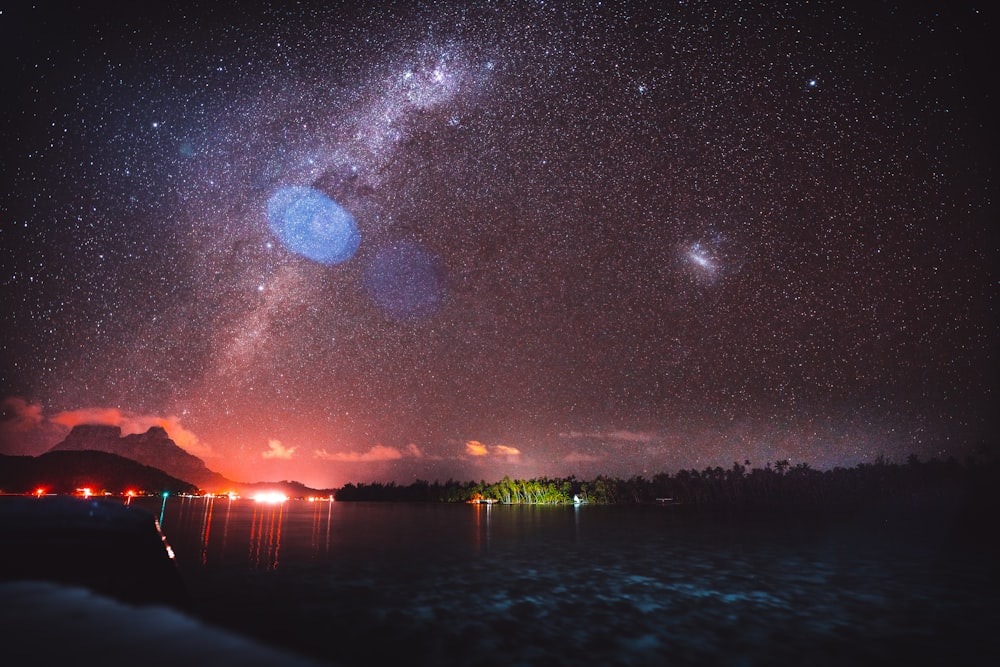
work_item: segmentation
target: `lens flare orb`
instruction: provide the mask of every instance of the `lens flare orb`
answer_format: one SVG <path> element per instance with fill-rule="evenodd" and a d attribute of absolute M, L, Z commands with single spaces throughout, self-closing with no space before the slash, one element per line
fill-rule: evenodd
<path fill-rule="evenodd" d="M 314 188 L 302 186 L 286 186 L 278 189 L 271 196 L 267 205 L 267 217 L 271 230 L 287 249 L 310 260 L 327 265 L 339 264 L 352 258 L 360 245 L 361 237 L 353 217 L 346 209 L 322 192 Z"/>
<path fill-rule="evenodd" d="M 444 297 L 445 287 L 445 273 L 437 256 L 416 242 L 404 241 L 382 249 L 376 254 L 365 275 L 365 286 L 371 298 L 384 314 L 390 318 L 400 320 L 426 317 L 437 311 Z"/>

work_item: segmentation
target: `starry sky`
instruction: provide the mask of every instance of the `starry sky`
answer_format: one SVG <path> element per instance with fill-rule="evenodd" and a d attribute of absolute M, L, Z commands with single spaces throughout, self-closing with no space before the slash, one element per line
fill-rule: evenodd
<path fill-rule="evenodd" d="M 234 480 L 295 479 L 322 488 L 352 481 L 641 474 L 787 459 L 821 468 L 909 455 L 962 457 L 991 441 L 995 429 L 997 212 L 994 18 L 986 3 L 705 2 L 139 3 L 125 10 L 94 3 L 3 3 L 0 10 L 5 109 L 0 119 L 2 335 L 0 452 L 37 455 L 78 423 L 118 424 L 126 434 L 162 424 L 177 443 Z"/>

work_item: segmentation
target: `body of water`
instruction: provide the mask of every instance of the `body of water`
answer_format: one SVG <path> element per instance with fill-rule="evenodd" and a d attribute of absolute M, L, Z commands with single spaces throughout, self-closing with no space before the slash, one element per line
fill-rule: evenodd
<path fill-rule="evenodd" d="M 1000 652 L 996 565 L 988 553 L 954 536 L 947 516 L 812 520 L 803 517 L 767 518 L 711 516 L 673 507 L 547 507 L 286 501 L 272 506 L 246 499 L 169 498 L 162 508 L 159 500 L 139 499 L 158 516 L 174 550 L 196 614 L 207 621 L 301 653 L 344 665 L 559 665 L 792 664 L 994 664 Z"/>

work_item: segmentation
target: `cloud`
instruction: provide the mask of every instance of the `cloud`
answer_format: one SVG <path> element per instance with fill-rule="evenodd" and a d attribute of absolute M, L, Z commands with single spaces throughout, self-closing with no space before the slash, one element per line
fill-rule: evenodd
<path fill-rule="evenodd" d="M 578 452 L 571 452 L 564 457 L 563 460 L 568 463 L 591 463 L 603 461 L 603 457 L 595 455 Z"/>
<path fill-rule="evenodd" d="M 615 431 L 593 432 L 588 432 L 572 431 L 560 433 L 560 437 L 570 439 L 595 439 L 604 441 L 617 442 L 650 443 L 657 442 L 663 439 L 658 432 L 646 431 L 614 430 Z"/>
<path fill-rule="evenodd" d="M 279 441 L 275 439 L 270 439 L 268 443 L 269 450 L 262 452 L 262 457 L 266 459 L 291 459 L 296 449 L 295 447 L 286 447 Z"/>
<path fill-rule="evenodd" d="M 329 452 L 324 449 L 314 450 L 315 457 L 326 461 L 347 462 L 375 462 L 397 460 L 404 457 L 404 453 L 397 448 L 380 445 L 375 445 L 366 452 Z M 406 450 L 409 456 L 414 456 L 413 449 L 420 450 L 414 445 L 409 445 Z"/>
<path fill-rule="evenodd" d="M 494 456 L 500 456 L 515 457 L 521 454 L 520 450 L 514 447 L 500 445 L 488 446 L 478 441 L 472 440 L 466 442 L 465 447 L 465 451 L 466 455 L 477 457 Z"/>
<path fill-rule="evenodd" d="M 4 399 L 0 405 L 0 413 L 2 413 L 2 422 L 4 430 L 27 433 L 40 427 L 44 421 L 42 405 L 30 403 L 21 397 L 13 396 Z"/>
<path fill-rule="evenodd" d="M 468 441 L 465 445 L 466 454 L 473 456 L 480 457 L 488 455 L 488 447 L 477 441 Z"/>
<path fill-rule="evenodd" d="M 0 401 L 0 453 L 11 455 L 25 455 L 36 456 L 46 451 L 66 436 L 66 427 L 49 422 L 44 416 L 42 406 L 17 396 L 10 396 Z"/>
<path fill-rule="evenodd" d="M 182 426 L 178 417 L 172 415 L 165 417 L 154 415 L 134 413 L 116 408 L 87 407 L 76 410 L 62 411 L 51 417 L 48 421 L 70 428 L 82 424 L 94 424 L 118 426 L 122 431 L 122 435 L 138 434 L 148 431 L 150 427 L 157 426 L 163 428 L 171 439 L 180 447 L 193 455 L 200 457 L 211 457 L 215 454 L 208 445 L 201 443 L 196 434 Z"/>
<path fill-rule="evenodd" d="M 640 431 L 617 430 L 607 433 L 607 438 L 613 440 L 631 442 L 651 443 L 656 441 L 661 437 L 656 432 Z"/>

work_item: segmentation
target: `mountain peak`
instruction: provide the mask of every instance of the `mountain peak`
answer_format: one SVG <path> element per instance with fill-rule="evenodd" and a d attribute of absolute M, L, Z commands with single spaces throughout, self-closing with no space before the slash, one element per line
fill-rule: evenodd
<path fill-rule="evenodd" d="M 162 470 L 175 477 L 192 482 L 204 488 L 232 483 L 217 473 L 210 471 L 201 459 L 180 448 L 169 436 L 166 430 L 159 426 L 152 426 L 146 432 L 122 436 L 121 428 L 117 426 L 89 424 L 82 424 L 74 427 L 63 441 L 54 446 L 50 451 L 99 451 L 118 455 Z"/>
<path fill-rule="evenodd" d="M 114 425 L 82 424 L 74 427 L 62 443 L 55 445 L 52 450 L 92 450 L 103 451 L 99 444 L 112 440 L 121 439 L 121 428 Z"/>

